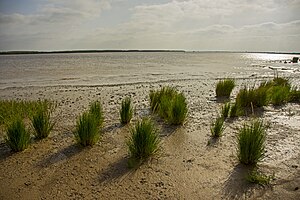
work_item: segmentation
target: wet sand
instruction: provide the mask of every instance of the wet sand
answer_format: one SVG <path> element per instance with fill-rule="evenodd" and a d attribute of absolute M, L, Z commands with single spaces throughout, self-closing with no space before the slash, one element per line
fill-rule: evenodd
<path fill-rule="evenodd" d="M 32 145 L 22 153 L 12 153 L 4 143 L 2 130 L 1 136 L 0 155 L 0 199 L 130 199 L 299 199 L 300 193 L 300 132 L 300 104 L 288 104 L 279 108 L 268 106 L 260 117 L 271 125 L 267 132 L 266 156 L 259 165 L 260 170 L 269 175 L 275 173 L 275 177 L 270 186 L 260 186 L 247 183 L 244 177 L 248 170 L 245 166 L 239 164 L 236 155 L 236 135 L 242 124 L 251 118 L 243 117 L 226 123 L 226 129 L 220 140 L 215 141 L 210 138 L 210 121 L 215 118 L 223 103 L 216 101 L 214 89 L 217 79 L 214 75 L 205 79 L 167 81 L 151 83 L 142 83 L 106 86 L 65 86 L 10 88 L 2 89 L 0 93 L 0 99 L 24 99 L 28 100 L 45 99 L 57 100 L 58 106 L 53 114 L 56 124 L 54 130 L 47 139 L 40 141 L 33 141 Z M 158 155 L 136 169 L 127 168 L 128 154 L 125 142 L 129 135 L 129 126 L 120 126 L 118 111 L 122 97 L 129 96 L 133 98 L 135 113 L 131 126 L 140 118 L 150 115 L 148 94 L 150 90 L 157 89 L 163 85 L 171 85 L 184 92 L 188 101 L 189 111 L 186 123 L 181 127 L 173 127 L 164 124 L 161 120 L 156 120 L 161 132 L 161 149 Z M 90 101 L 101 100 L 103 104 L 105 119 L 102 138 L 93 148 L 81 148 L 76 145 L 72 132 L 78 115 L 88 108 Z M 257 77 L 248 76 L 237 80 L 237 87 L 233 90 L 232 101 L 238 90 L 246 83 L 257 83 Z M 299 84 L 299 74 L 292 81 Z"/>

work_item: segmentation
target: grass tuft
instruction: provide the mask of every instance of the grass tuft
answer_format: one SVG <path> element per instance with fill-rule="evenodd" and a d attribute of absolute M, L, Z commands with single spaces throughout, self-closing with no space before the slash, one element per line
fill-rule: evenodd
<path fill-rule="evenodd" d="M 233 103 L 231 106 L 230 111 L 230 116 L 229 114 L 230 118 L 233 118 L 243 115 L 243 111 L 242 110 L 238 105 L 237 103 Z"/>
<path fill-rule="evenodd" d="M 216 90 L 216 96 L 219 97 L 225 97 L 229 98 L 232 91 L 235 86 L 235 83 L 234 79 L 223 79 L 225 80 L 221 80 L 217 83 Z"/>
<path fill-rule="evenodd" d="M 100 137 L 99 122 L 99 117 L 98 119 L 94 112 L 94 114 L 90 112 L 84 112 L 78 119 L 76 125 L 76 129 L 74 132 L 75 137 L 78 143 L 82 145 L 83 146 L 92 146 L 95 144 L 96 144 Z"/>
<path fill-rule="evenodd" d="M 0 125 L 6 124 L 10 124 L 9 123 L 17 118 L 21 118 L 22 119 L 26 118 L 30 118 L 34 112 L 34 111 L 41 103 L 41 101 L 34 101 L 14 100 L 0 100 Z M 43 104 L 45 104 L 54 109 L 55 105 L 51 102 L 47 101 L 43 101 Z"/>
<path fill-rule="evenodd" d="M 286 86 L 275 86 L 270 89 L 270 99 L 271 103 L 275 106 L 279 106 L 284 104 L 288 102 L 290 97 L 290 88 Z"/>
<path fill-rule="evenodd" d="M 216 118 L 215 122 L 212 122 L 211 125 L 210 129 L 211 131 L 212 137 L 213 137 L 217 138 L 222 136 L 223 131 L 225 130 L 224 123 L 224 118 L 219 116 L 219 117 Z"/>
<path fill-rule="evenodd" d="M 55 123 L 51 122 L 51 115 L 52 109 L 51 104 L 50 104 L 46 101 L 42 101 L 44 102 L 38 102 L 38 103 L 34 110 L 31 118 L 31 122 L 34 129 L 34 134 L 37 139 L 42 139 L 48 137 L 48 136 L 53 128 Z"/>
<path fill-rule="evenodd" d="M 245 87 L 239 91 L 236 98 L 236 102 L 238 106 L 239 107 L 245 110 L 246 109 L 253 108 L 257 108 L 265 106 L 268 104 L 267 92 L 268 88 L 262 86 L 258 88 L 253 88 L 255 87 L 249 88 Z"/>
<path fill-rule="evenodd" d="M 240 162 L 246 165 L 255 165 L 263 158 L 264 154 L 266 135 L 266 129 L 262 121 L 258 120 L 253 120 L 250 125 L 243 124 L 243 128 L 240 129 L 238 136 L 238 157 Z"/>
<path fill-rule="evenodd" d="M 183 124 L 187 116 L 188 109 L 186 99 L 183 93 L 181 93 L 177 92 L 174 88 L 170 87 L 166 86 L 168 87 L 164 87 L 160 90 L 150 92 L 150 102 L 151 110 L 156 113 L 157 113 L 166 121 L 171 124 L 175 125 L 179 125 Z"/>
<path fill-rule="evenodd" d="M 98 127 L 101 127 L 103 123 L 104 119 L 104 116 L 102 106 L 100 102 L 98 101 L 96 101 L 92 103 L 89 108 L 89 113 L 95 117 L 95 121 L 96 121 Z"/>
<path fill-rule="evenodd" d="M 25 125 L 23 121 L 20 117 L 15 119 L 7 126 L 6 133 L 6 142 L 12 150 L 18 152 L 18 151 L 22 151 L 28 147 L 30 142 L 30 134 L 28 130 L 27 131 Z"/>
<path fill-rule="evenodd" d="M 151 110 L 154 112 L 159 112 L 161 99 L 165 97 L 172 99 L 177 93 L 176 89 L 172 87 L 168 86 L 164 86 L 161 90 L 151 91 L 150 92 L 150 102 Z"/>
<path fill-rule="evenodd" d="M 154 123 L 149 119 L 144 118 L 140 121 L 138 121 L 136 125 L 130 130 L 131 134 L 130 138 L 127 142 L 127 144 L 131 158 L 138 161 L 143 161 L 145 160 L 157 152 L 159 148 L 160 141 L 158 131 L 155 127 Z"/>
<path fill-rule="evenodd" d="M 293 87 L 290 91 L 289 98 L 289 102 L 300 103 L 300 89 L 299 91 L 297 87 Z"/>
<path fill-rule="evenodd" d="M 229 117 L 229 113 L 230 113 L 231 106 L 230 102 L 225 103 L 222 107 L 221 112 L 223 118 L 225 119 Z"/>
<path fill-rule="evenodd" d="M 133 115 L 133 111 L 131 98 L 127 97 L 126 98 L 122 100 L 121 107 L 120 111 L 119 109 L 120 117 L 120 122 L 123 124 L 128 124 L 132 118 Z"/>

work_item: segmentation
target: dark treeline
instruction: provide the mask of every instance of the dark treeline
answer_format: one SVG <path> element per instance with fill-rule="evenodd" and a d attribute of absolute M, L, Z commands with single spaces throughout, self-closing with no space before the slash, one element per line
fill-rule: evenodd
<path fill-rule="evenodd" d="M 300 52 L 274 52 L 254 51 L 195 51 L 177 50 L 65 50 L 61 51 L 4 51 L 0 52 L 0 55 L 4 55 L 23 54 L 51 54 L 70 53 L 104 53 L 125 52 L 123 53 L 130 52 L 168 52 L 195 53 L 255 53 L 274 54 L 290 54 L 299 55 L 300 53 Z"/>

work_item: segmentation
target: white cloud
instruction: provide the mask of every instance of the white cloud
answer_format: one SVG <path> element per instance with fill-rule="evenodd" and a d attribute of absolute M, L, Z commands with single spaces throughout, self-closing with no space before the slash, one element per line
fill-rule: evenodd
<path fill-rule="evenodd" d="M 220 0 L 216 1 L 206 0 L 174 0 L 163 3 L 151 3 L 141 0 L 141 3 L 129 10 L 130 14 L 129 19 L 120 24 L 106 28 L 96 25 L 95 21 L 101 21 L 101 14 L 121 2 L 125 4 L 127 0 L 48 0 L 41 5 L 38 12 L 26 15 L 18 13 L 10 14 L 0 14 L 0 35 L 1 49 L 69 49 L 73 48 L 80 49 L 112 49 L 116 48 L 127 49 L 155 49 L 164 48 L 216 50 L 220 49 L 241 50 L 262 50 L 275 48 L 285 50 L 300 51 L 294 40 L 300 37 L 300 16 L 297 14 L 300 8 L 300 0 L 289 0 L 285 1 L 275 0 Z M 86 29 L 86 24 L 90 24 L 90 29 Z"/>

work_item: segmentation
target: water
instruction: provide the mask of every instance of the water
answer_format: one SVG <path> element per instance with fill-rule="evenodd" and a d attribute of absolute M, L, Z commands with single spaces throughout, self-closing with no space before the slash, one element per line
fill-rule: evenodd
<path fill-rule="evenodd" d="M 139 52 L 135 53 L 108 53 L 62 54 L 46 54 L 24 55 L 4 55 L 0 56 L 0 88 L 14 87 L 37 86 L 74 85 L 105 85 L 144 82 L 153 82 L 158 81 L 183 79 L 206 78 L 211 78 L 217 76 L 222 77 L 229 76 L 228 74 L 244 73 L 248 71 L 259 70 L 271 71 L 270 67 L 290 72 L 299 73 L 299 64 L 282 63 L 285 60 L 289 60 L 296 56 L 300 57 L 300 55 L 276 54 L 233 53 L 176 53 L 172 52 L 164 53 L 150 53 Z"/>

